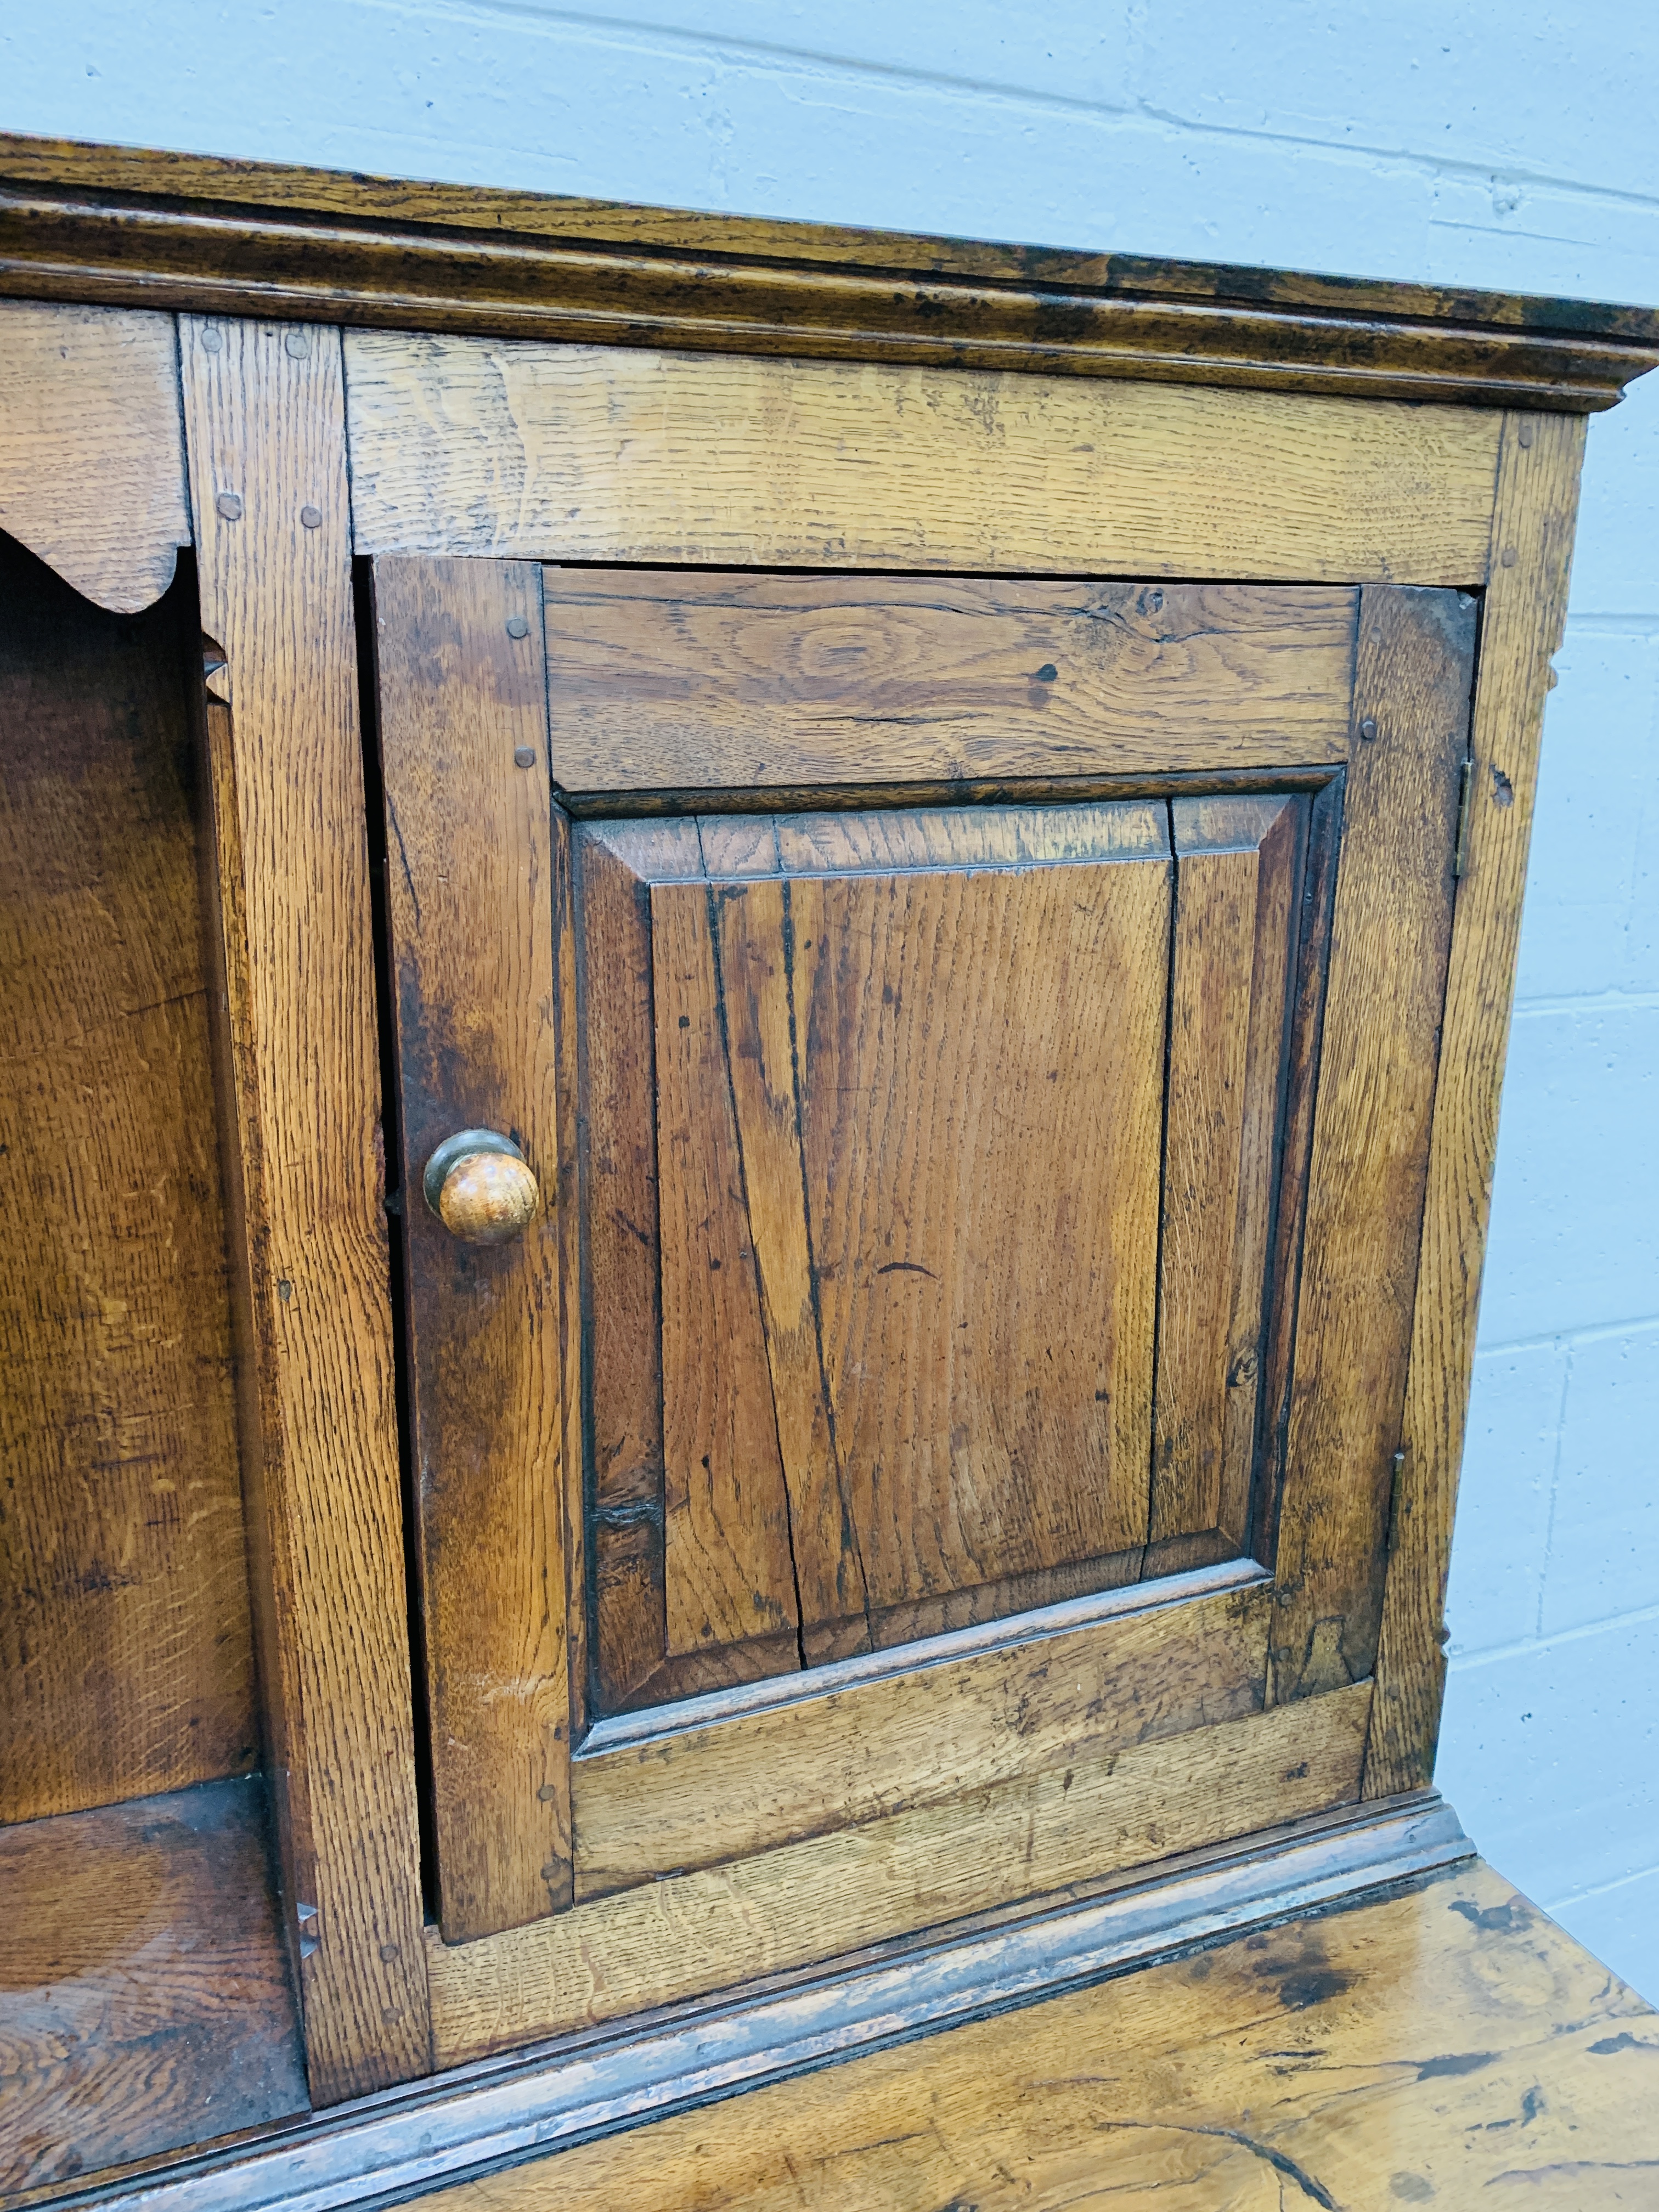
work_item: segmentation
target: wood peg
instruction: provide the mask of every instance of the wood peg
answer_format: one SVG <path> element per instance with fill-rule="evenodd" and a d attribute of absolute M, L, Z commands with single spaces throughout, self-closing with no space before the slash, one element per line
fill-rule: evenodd
<path fill-rule="evenodd" d="M 428 1161 L 422 1177 L 427 1204 L 451 1232 L 464 1242 L 483 1244 L 501 1244 L 522 1235 L 541 1204 L 538 1182 L 514 1141 L 487 1128 L 458 1132 L 438 1146 Z"/>

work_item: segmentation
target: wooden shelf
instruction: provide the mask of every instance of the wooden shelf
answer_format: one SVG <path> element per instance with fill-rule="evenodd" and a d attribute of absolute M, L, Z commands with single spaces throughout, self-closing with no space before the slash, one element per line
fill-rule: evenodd
<path fill-rule="evenodd" d="M 1651 2203 L 1659 2185 L 1659 2015 L 1488 1867 L 1474 1861 L 1390 1899 L 1301 1918 L 1094 1988 L 764 2089 L 428 2197 L 428 2212 L 527 2212 L 556 2201 L 600 2212 L 1033 2212 L 1097 2204 L 1117 2212 L 1391 2212 L 1395 2205 L 1525 2205 L 1529 2212 L 1594 2212 Z"/>

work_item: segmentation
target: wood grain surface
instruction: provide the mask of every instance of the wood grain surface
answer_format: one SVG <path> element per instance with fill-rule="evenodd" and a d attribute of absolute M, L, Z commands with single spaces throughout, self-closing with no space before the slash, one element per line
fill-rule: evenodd
<path fill-rule="evenodd" d="M 1030 1632 L 1002 1647 L 953 1656 L 949 1642 L 907 1646 L 902 1664 L 873 1677 L 832 1667 L 816 1693 L 728 1715 L 683 1707 L 674 1730 L 607 1746 L 603 1728 L 576 1763 L 573 1779 L 580 1897 L 595 1898 L 674 1869 L 715 1864 L 1054 1767 L 1237 1717 L 1260 1708 L 1264 1686 L 1267 1598 L 1260 1584 L 1152 1605 L 1137 1613 L 1072 1626 L 1089 1601 L 1057 1607 L 1025 1625 Z"/>
<path fill-rule="evenodd" d="M 257 1750 L 224 1215 L 211 1066 L 198 859 L 199 799 L 190 720 L 191 629 L 179 599 L 133 620 L 94 609 L 20 547 L 0 540 L 0 1300 L 5 1374 L 0 1421 L 0 1821 L 27 1821 L 246 1771 Z"/>
<path fill-rule="evenodd" d="M 569 1725 L 561 1439 L 562 1319 L 556 1188 L 553 882 L 538 571 L 524 564 L 388 560 L 374 566 L 374 610 L 399 1103 L 404 1274 L 440 1925 L 447 1941 L 469 1940 L 559 1909 L 570 1901 Z M 461 1242 L 429 1208 L 422 1192 L 424 1163 L 457 1130 L 483 1127 L 513 1138 L 543 1187 L 544 1200 L 522 1236 L 496 1246 Z"/>
<path fill-rule="evenodd" d="M 1270 1699 L 1286 1699 L 1370 1675 L 1376 1655 L 1395 1455 L 1399 1447 L 1450 932 L 1460 773 L 1467 749 L 1476 610 L 1462 596 L 1367 586 L 1363 597 L 1354 695 L 1357 732 L 1347 780 L 1319 1075 L 1275 1571 L 1277 1594 Z"/>
<path fill-rule="evenodd" d="M 799 877 L 790 886 L 799 1054 L 799 1177 L 812 1222 L 824 1383 L 877 1643 L 975 1617 L 958 1598 L 988 1580 L 1111 1557 L 1145 1541 L 1156 1280 L 1157 1156 L 1164 1054 L 1170 874 L 1148 808 L 1100 809 L 1095 838 L 1055 839 L 1076 858 L 1031 866 L 1032 829 L 1010 837 L 992 814 L 980 824 L 990 849 L 973 873 Z"/>
<path fill-rule="evenodd" d="M 1346 757 L 1355 592 L 1346 588 L 1273 590 L 1102 583 L 1064 585 L 957 577 L 866 579 L 550 569 L 546 577 L 547 640 L 555 782 L 572 793 L 791 787 L 846 782 L 1072 775 L 1335 762 Z"/>
<path fill-rule="evenodd" d="M 1123 377 L 1576 410 L 1605 407 L 1659 355 L 1659 319 L 1650 309 L 1340 277 L 709 214 L 7 135 L 0 149 L 0 286 L 23 296 L 87 298 L 416 330 L 438 328 L 737 351 L 881 357 Z"/>
<path fill-rule="evenodd" d="M 1174 801 L 1170 812 L 1176 865 L 1158 1282 L 1158 1342 L 1147 1568 L 1164 1571 L 1180 1559 L 1182 1539 L 1219 1530 L 1236 1551 L 1245 1540 L 1255 1454 L 1256 1399 L 1288 1002 L 1287 982 L 1304 808 L 1293 800 L 1268 798 Z"/>
<path fill-rule="evenodd" d="M 699 356 L 361 331 L 346 338 L 356 550 L 639 563 L 974 570 L 1168 578 L 1479 585 L 1486 574 L 1498 420 L 1477 410 L 921 368 Z"/>
<path fill-rule="evenodd" d="M 77 591 L 101 607 L 125 613 L 140 611 L 157 601 L 173 580 L 179 547 L 190 544 L 176 342 L 171 315 L 17 300 L 0 301 L 0 527 L 27 546 Z"/>
<path fill-rule="evenodd" d="M 269 1872 L 264 1792 L 258 1778 L 223 1782 L 0 1830 L 0 2188 L 10 2192 L 83 2182 L 100 2170 L 302 2113 L 307 2100 L 297 2016 Z"/>
<path fill-rule="evenodd" d="M 649 1453 L 617 1451 L 601 1407 L 626 1406 L 621 1437 L 663 1437 L 663 1599 L 643 1571 L 618 1594 L 647 1634 L 659 1601 L 665 1673 L 633 1678 L 631 1703 L 814 1663 L 1133 1578 L 1146 1528 L 1170 884 L 1164 809 L 1126 805 L 593 825 L 579 837 L 590 1071 L 589 1145 L 596 1188 L 639 1183 L 632 1208 L 589 1198 L 597 1551 L 621 1517 L 631 1552 L 650 1525 Z M 642 1402 L 655 1365 L 649 1244 L 620 1225 L 660 1212 L 660 1413 Z M 600 1653 L 631 1642 L 602 1566 L 598 1584 Z M 621 1003 L 651 981 L 653 1032 L 625 1036 Z M 650 939 L 615 888 L 619 864 L 648 892 Z M 652 1090 L 621 1070 L 653 1071 L 657 1188 L 647 1187 Z M 616 1463 L 638 1469 L 613 1507 Z M 585 888 L 592 858 L 602 908 Z"/>
<path fill-rule="evenodd" d="M 1401 1440 L 1403 1452 L 1383 1608 L 1376 1723 L 1368 1758 L 1366 1792 L 1376 1796 L 1425 1785 L 1432 1771 L 1444 1683 L 1444 1594 L 1464 1431 L 1543 708 L 1563 625 L 1583 441 L 1583 427 L 1538 416 L 1506 419 L 1472 732 L 1473 771 L 1466 864 L 1456 896 Z"/>
<path fill-rule="evenodd" d="M 558 2202 L 594 2212 L 1056 2212 L 1086 2205 L 1135 2212 L 1393 2212 L 1395 2205 L 1522 2206 L 1544 2212 L 1616 2212 L 1652 2202 L 1659 2166 L 1653 2075 L 1659 2067 L 1659 2015 L 1489 1869 L 1475 1862 L 1395 1896 L 1294 1921 L 1071 1995 L 659 2122 L 434 2195 L 439 2212 L 525 2212 Z"/>
<path fill-rule="evenodd" d="M 255 1595 L 289 1929 L 299 1956 L 311 2094 L 321 2105 L 428 2070 L 430 2062 L 421 1936 L 422 1918 L 362 744 L 352 603 L 341 358 L 337 332 L 186 318 L 179 335 L 203 624 L 221 666 L 207 714 L 226 1072 L 236 1139 L 232 1170 Z"/>
<path fill-rule="evenodd" d="M 1356 1799 L 1370 1700 L 1370 1684 L 1037 1774 L 718 1867 L 665 1877 L 478 1943 L 447 1948 L 428 1935 L 435 2060 L 441 2065 L 805 1964 L 994 1906 L 1119 1871 Z"/>
<path fill-rule="evenodd" d="M 813 1318 L 810 1238 L 797 1146 L 781 889 L 775 882 L 757 886 L 757 909 L 743 896 L 715 912 L 720 890 L 709 884 L 656 884 L 650 890 L 661 1246 L 665 1577 L 667 1656 L 751 1644 L 757 1673 L 799 1667 L 803 1603 L 813 1626 L 865 1613 L 865 1593 L 855 1558 L 843 1559 L 843 1511 Z"/>

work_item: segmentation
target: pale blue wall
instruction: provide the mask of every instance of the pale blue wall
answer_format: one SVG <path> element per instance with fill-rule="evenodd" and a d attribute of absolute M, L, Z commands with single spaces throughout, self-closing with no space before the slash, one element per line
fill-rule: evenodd
<path fill-rule="evenodd" d="M 640 0 L 638 16 L 601 0 L 568 14 L 525 0 L 306 0 L 227 8 L 185 0 L 64 0 L 11 11 L 0 39 L 0 125 L 29 131 L 720 209 L 1659 303 L 1659 14 L 1515 0 L 1231 5 L 1225 0 L 852 0 L 816 9 L 775 0 Z M 1659 1999 L 1659 805 L 1655 786 L 1659 632 L 1659 374 L 1613 416 L 1594 421 L 1568 637 L 1551 706 L 1451 1610 L 1454 1663 L 1440 1778 L 1487 1854 L 1650 1996 Z"/>

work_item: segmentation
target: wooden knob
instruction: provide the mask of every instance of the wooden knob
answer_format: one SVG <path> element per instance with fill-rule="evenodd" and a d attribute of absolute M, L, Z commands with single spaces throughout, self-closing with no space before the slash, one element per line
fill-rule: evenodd
<path fill-rule="evenodd" d="M 470 1243 L 498 1245 L 521 1235 L 538 1211 L 541 1197 L 536 1178 L 514 1140 L 488 1130 L 466 1130 L 451 1137 L 437 1148 L 427 1163 L 422 1179 L 427 1204 L 455 1237 Z"/>

